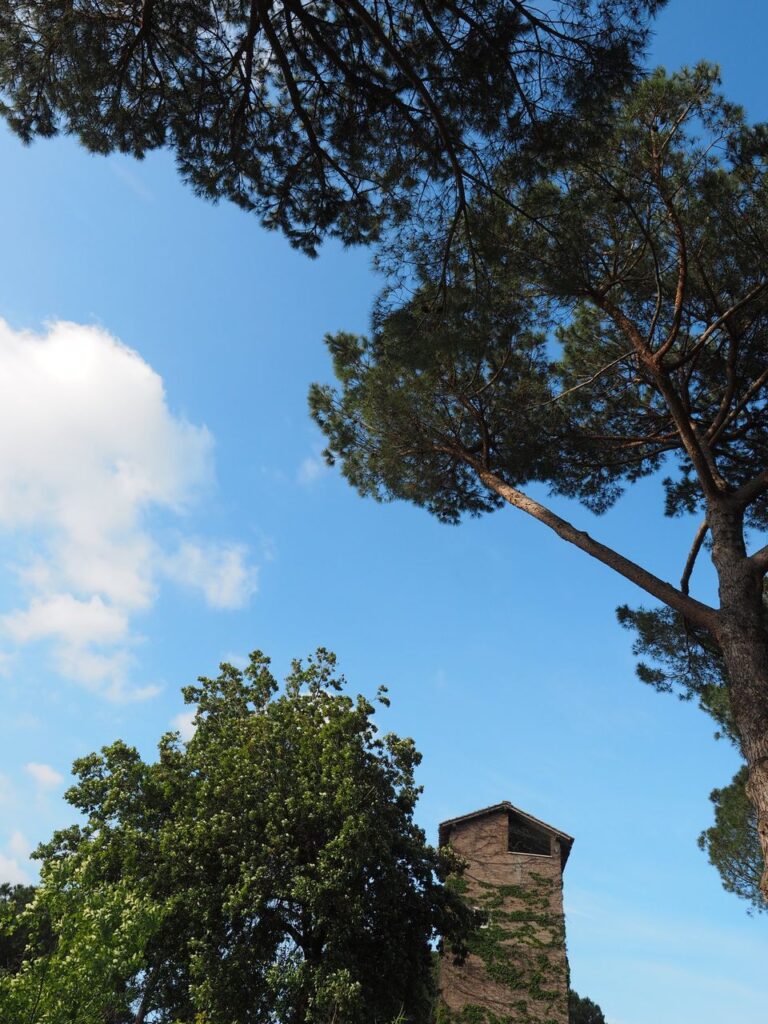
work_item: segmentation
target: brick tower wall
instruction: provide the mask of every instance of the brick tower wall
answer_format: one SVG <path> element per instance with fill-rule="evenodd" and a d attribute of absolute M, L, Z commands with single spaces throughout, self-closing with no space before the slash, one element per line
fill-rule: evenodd
<path fill-rule="evenodd" d="M 462 877 L 454 880 L 471 906 L 478 909 L 486 921 L 469 943 L 470 953 L 463 965 L 455 965 L 449 954 L 442 958 L 440 970 L 438 1021 L 442 1024 L 568 1024 L 568 969 L 565 945 L 560 844 L 554 835 L 551 839 L 552 856 L 508 852 L 508 813 L 502 810 L 452 825 L 448 841 L 468 865 Z"/>

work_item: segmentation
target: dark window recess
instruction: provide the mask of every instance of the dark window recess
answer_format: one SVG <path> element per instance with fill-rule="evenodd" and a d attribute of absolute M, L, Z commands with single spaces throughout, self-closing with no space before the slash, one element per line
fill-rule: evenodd
<path fill-rule="evenodd" d="M 485 929 L 489 928 L 491 921 L 489 910 L 482 908 L 474 907 L 473 911 L 475 922 L 475 926 L 481 929 Z"/>
<path fill-rule="evenodd" d="M 508 848 L 510 852 L 551 856 L 551 849 L 550 836 L 513 813 L 508 813 Z"/>

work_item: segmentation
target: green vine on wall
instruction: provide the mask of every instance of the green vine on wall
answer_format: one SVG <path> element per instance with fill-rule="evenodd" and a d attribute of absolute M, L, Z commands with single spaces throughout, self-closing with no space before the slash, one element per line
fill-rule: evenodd
<path fill-rule="evenodd" d="M 478 925 L 467 942 L 469 953 L 481 961 L 489 979 L 509 992 L 509 1012 L 501 1016 L 479 1003 L 466 1005 L 459 1011 L 450 1011 L 445 1005 L 438 1005 L 435 1017 L 436 1024 L 562 1024 L 563 1017 L 557 1014 L 556 1005 L 568 988 L 568 968 L 563 954 L 565 937 L 562 915 L 551 910 L 556 881 L 534 872 L 526 876 L 526 885 L 496 885 L 475 879 L 470 897 L 467 877 L 451 879 L 452 886 L 472 902 L 477 911 Z"/>

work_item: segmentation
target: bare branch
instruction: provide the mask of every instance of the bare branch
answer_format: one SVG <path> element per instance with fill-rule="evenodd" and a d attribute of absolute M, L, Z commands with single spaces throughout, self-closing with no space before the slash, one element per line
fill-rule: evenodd
<path fill-rule="evenodd" d="M 768 287 L 768 282 L 762 282 L 731 306 L 713 321 L 700 336 L 693 347 L 676 361 L 671 364 L 671 368 L 675 369 L 692 359 L 707 342 L 714 332 L 726 323 L 729 318 L 746 304 L 755 298 Z"/>
<path fill-rule="evenodd" d="M 684 447 L 695 469 L 706 498 L 717 501 L 723 498 L 723 486 L 713 471 L 711 453 L 707 451 L 664 368 L 658 361 L 633 321 L 604 295 L 593 290 L 590 298 L 610 317 L 633 345 L 641 364 L 645 366 L 653 376 L 656 387 L 664 400 L 671 415 Z"/>
<path fill-rule="evenodd" d="M 695 563 L 709 528 L 705 518 L 700 525 L 697 531 L 684 568 L 683 574 L 681 578 L 680 588 L 683 594 L 688 595 L 690 580 Z"/>
<path fill-rule="evenodd" d="M 660 362 L 666 352 L 670 350 L 677 339 L 682 321 L 683 306 L 687 284 L 688 270 L 688 261 L 685 234 L 679 215 L 672 199 L 666 194 L 661 166 L 661 153 L 656 146 L 657 134 L 655 128 L 651 128 L 653 174 L 658 193 L 669 216 L 677 243 L 678 276 L 672 314 L 672 321 L 667 337 L 655 353 L 655 358 Z M 680 116 L 662 147 L 662 151 L 669 142 L 672 136 L 688 113 L 687 108 Z"/>
<path fill-rule="evenodd" d="M 635 354 L 634 348 L 618 357 L 595 372 L 591 377 L 561 392 L 546 402 L 541 404 L 543 407 L 553 404 L 570 394 L 593 383 L 614 367 L 628 358 Z"/>
<path fill-rule="evenodd" d="M 768 545 L 766 545 L 751 555 L 749 560 L 762 575 L 768 574 Z"/>
<path fill-rule="evenodd" d="M 639 565 L 575 527 L 548 508 L 507 483 L 480 463 L 463 455 L 464 461 L 473 466 L 484 485 L 510 504 L 547 526 L 563 539 L 596 559 L 703 628 L 714 632 L 718 622 L 718 614 L 715 609 L 689 596 L 666 581 L 662 580 Z"/>
<path fill-rule="evenodd" d="M 768 367 L 750 386 L 739 401 L 727 415 L 712 434 L 710 439 L 710 443 L 715 442 L 730 423 L 731 423 L 748 404 L 751 399 L 768 383 Z"/>
<path fill-rule="evenodd" d="M 737 507 L 746 508 L 749 504 L 755 500 L 768 490 L 768 469 L 764 470 L 754 478 L 740 487 L 731 497 L 730 502 Z"/>
<path fill-rule="evenodd" d="M 465 212 L 467 205 L 463 171 L 457 155 L 456 147 L 449 131 L 442 113 L 431 93 L 414 68 L 408 63 L 367 10 L 356 0 L 347 0 L 349 6 L 368 28 L 374 38 L 378 39 L 393 61 L 409 81 L 424 103 L 435 123 L 446 151 L 456 186 L 460 209 Z"/>
<path fill-rule="evenodd" d="M 256 5 L 259 9 L 262 27 L 279 65 L 296 113 L 303 125 L 310 145 L 316 157 L 320 174 L 324 177 L 323 164 L 325 162 L 338 173 L 354 194 L 357 186 L 346 171 L 330 155 L 320 142 L 317 136 L 313 122 L 303 105 L 299 89 L 290 66 L 288 57 L 282 47 L 268 14 L 271 5 L 268 0 L 256 0 Z"/>

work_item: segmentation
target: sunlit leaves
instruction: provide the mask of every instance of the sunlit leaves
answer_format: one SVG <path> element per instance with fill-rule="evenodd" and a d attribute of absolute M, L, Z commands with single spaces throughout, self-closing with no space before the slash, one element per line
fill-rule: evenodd
<path fill-rule="evenodd" d="M 39 850 L 43 876 L 28 918 L 50 920 L 56 943 L 43 954 L 30 942 L 22 969 L 0 980 L 2 1004 L 37 1013 L 36 1024 L 71 1024 L 71 1006 L 84 1024 L 125 1024 L 141 1013 L 157 1024 L 197 1020 L 210 1024 L 281 1024 L 287 1022 L 389 1023 L 403 1009 L 411 1022 L 427 1021 L 432 993 L 430 942 L 442 935 L 459 944 L 469 913 L 440 881 L 452 863 L 429 846 L 412 817 L 419 791 L 413 776 L 420 757 L 411 740 L 377 733 L 372 702 L 346 694 L 332 654 L 321 649 L 305 662 L 295 662 L 282 688 L 271 673 L 268 658 L 256 652 L 245 671 L 223 664 L 220 675 L 187 688 L 184 695 L 196 708 L 194 737 L 184 745 L 174 733 L 160 739 L 158 761 L 145 763 L 136 750 L 119 741 L 75 763 L 78 780 L 66 796 L 85 816 L 84 824 L 59 832 Z"/>

